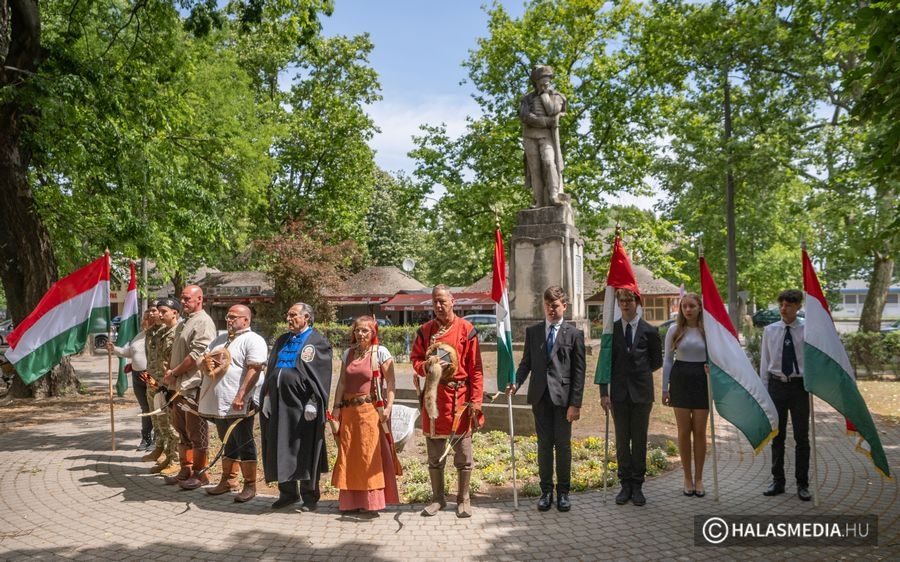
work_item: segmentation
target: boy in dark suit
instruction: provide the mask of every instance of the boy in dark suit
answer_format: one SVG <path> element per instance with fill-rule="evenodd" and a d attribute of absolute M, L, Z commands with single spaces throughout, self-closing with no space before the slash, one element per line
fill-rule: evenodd
<path fill-rule="evenodd" d="M 553 463 L 555 450 L 557 482 L 557 509 L 564 513 L 571 509 L 569 495 L 571 480 L 571 424 L 579 418 L 584 386 L 585 370 L 585 345 L 582 331 L 564 322 L 564 315 L 568 305 L 568 297 L 560 286 L 551 286 L 544 291 L 543 300 L 546 320 L 526 329 L 524 353 L 516 374 L 516 383 L 508 385 L 507 392 L 514 395 L 531 373 L 532 377 L 526 401 L 532 405 L 538 444 L 538 458 L 541 494 L 537 506 L 540 511 L 548 511 L 553 503 Z"/>
<path fill-rule="evenodd" d="M 612 353 L 612 371 L 609 385 L 600 384 L 601 406 L 608 412 L 611 406 L 615 428 L 618 475 L 622 488 L 615 500 L 618 505 L 624 505 L 630 498 L 635 506 L 643 506 L 646 502 L 642 489 L 646 468 L 646 454 L 649 419 L 654 399 L 652 372 L 662 366 L 663 360 L 661 339 L 658 330 L 637 315 L 637 300 L 634 292 L 628 289 L 617 289 L 616 298 L 623 317 L 614 323 Z"/>

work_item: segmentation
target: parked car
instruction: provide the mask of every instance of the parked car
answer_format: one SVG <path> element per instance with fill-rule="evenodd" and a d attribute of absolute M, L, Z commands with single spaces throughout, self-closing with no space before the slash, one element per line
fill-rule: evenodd
<path fill-rule="evenodd" d="M 766 309 L 764 310 L 760 310 L 752 315 L 752 322 L 755 327 L 763 327 L 778 321 L 782 318 L 778 309 Z M 801 318 L 805 316 L 804 310 L 798 312 L 797 316 Z"/>
<path fill-rule="evenodd" d="M 479 342 L 496 341 L 496 335 L 497 318 L 495 314 L 470 314 L 462 317 L 463 319 L 469 321 L 475 328 L 478 333 Z"/>
<path fill-rule="evenodd" d="M 10 333 L 14 330 L 14 326 L 11 319 L 0 323 L 0 347 L 4 347 L 8 346 L 7 339 Z"/>
<path fill-rule="evenodd" d="M 480 325 L 490 325 L 496 327 L 497 319 L 496 314 L 470 314 L 462 317 L 463 319 L 468 321 L 476 327 L 476 328 Z"/>
<path fill-rule="evenodd" d="M 880 333 L 885 334 L 896 331 L 900 330 L 900 319 L 899 319 L 880 329 Z"/>
<path fill-rule="evenodd" d="M 376 321 L 379 327 L 393 326 L 392 321 L 388 318 L 376 318 Z M 356 317 L 351 316 L 351 317 L 344 318 L 337 321 L 338 324 L 346 325 L 351 326 Z"/>

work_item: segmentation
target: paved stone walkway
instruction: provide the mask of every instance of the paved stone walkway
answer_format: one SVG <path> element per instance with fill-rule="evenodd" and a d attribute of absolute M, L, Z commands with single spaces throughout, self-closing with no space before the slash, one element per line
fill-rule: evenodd
<path fill-rule="evenodd" d="M 758 559 L 820 560 L 854 558 L 891 561 L 900 558 L 900 496 L 897 479 L 883 480 L 844 433 L 842 419 L 819 402 L 817 412 L 819 507 L 798 500 L 791 482 L 785 495 L 766 499 L 761 493 L 769 482 L 770 452 L 755 457 L 744 439 L 717 418 L 719 501 L 712 499 L 712 462 L 707 462 L 707 498 L 683 498 L 679 469 L 645 483 L 646 507 L 615 506 L 611 489 L 606 502 L 603 492 L 574 493 L 571 513 L 536 512 L 533 499 L 523 499 L 517 512 L 510 502 L 476 502 L 472 519 L 456 519 L 451 506 L 432 519 L 419 516 L 420 505 L 393 506 L 377 518 L 367 520 L 340 515 L 334 502 L 322 502 L 316 513 L 269 509 L 273 497 L 261 496 L 246 504 L 234 504 L 229 496 L 211 497 L 201 491 L 182 491 L 162 484 L 160 478 L 146 473 L 148 466 L 132 448 L 138 439 L 137 410 L 117 411 L 118 451 L 111 453 L 108 414 L 23 429 L 0 437 L 0 560 L 151 560 L 155 559 L 364 560 L 522 560 L 681 559 L 685 560 Z M 780 547 L 762 546 L 724 548 L 693 545 L 694 515 L 799 515 L 876 514 L 879 518 L 879 547 Z M 900 427 L 880 427 L 893 473 L 900 473 Z M 791 475 L 793 454 L 788 454 L 787 473 Z"/>

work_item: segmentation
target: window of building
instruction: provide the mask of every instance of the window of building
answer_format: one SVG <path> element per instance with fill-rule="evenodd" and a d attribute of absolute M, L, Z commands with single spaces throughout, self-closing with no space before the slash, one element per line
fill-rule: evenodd
<path fill-rule="evenodd" d="M 668 305 L 666 297 L 644 297 L 643 314 L 643 318 L 649 322 L 661 322 L 669 318 Z"/>

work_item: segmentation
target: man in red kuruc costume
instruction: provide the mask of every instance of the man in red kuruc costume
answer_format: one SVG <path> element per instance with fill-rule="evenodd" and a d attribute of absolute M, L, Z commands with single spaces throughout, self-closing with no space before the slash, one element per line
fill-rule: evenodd
<path fill-rule="evenodd" d="M 482 404 L 483 384 L 483 369 L 477 333 L 471 323 L 456 316 L 453 310 L 454 299 L 447 285 L 436 285 L 431 293 L 434 319 L 427 322 L 418 330 L 411 354 L 416 380 L 416 389 L 420 387 L 419 377 L 426 378 L 425 391 L 419 394 L 422 405 L 423 432 L 426 437 L 429 473 L 433 493 L 431 501 L 421 513 L 425 516 L 433 516 L 446 505 L 444 487 L 445 450 L 452 448 L 454 464 L 458 472 L 457 517 L 471 517 L 469 491 L 473 460 L 471 434 L 483 424 Z M 436 362 L 439 367 L 440 381 L 427 375 L 435 372 Z M 449 352 L 445 346 L 452 348 L 456 353 Z M 434 418 L 433 426 L 429 414 L 429 410 Z"/>

